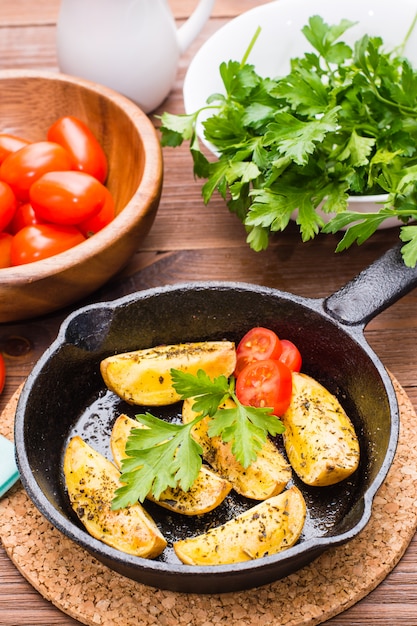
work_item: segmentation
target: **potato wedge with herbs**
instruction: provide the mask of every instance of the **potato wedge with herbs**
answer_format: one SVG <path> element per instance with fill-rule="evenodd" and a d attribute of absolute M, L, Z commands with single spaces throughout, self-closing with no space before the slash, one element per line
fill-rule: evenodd
<path fill-rule="evenodd" d="M 327 486 L 335 484 L 350 476 L 358 467 L 360 452 L 358 439 L 351 421 L 335 396 L 314 379 L 304 374 L 293 373 L 293 394 L 291 404 L 281 419 L 286 429 L 283 435 L 286 450 L 291 466 L 303 482 L 312 486 Z"/>
<path fill-rule="evenodd" d="M 275 554 L 290 547 L 296 543 L 302 533 L 306 516 L 306 505 L 303 497 L 298 488 L 292 487 L 279 495 L 268 499 L 260 503 L 224 524 L 195 537 L 174 542 L 174 549 L 177 556 L 183 563 L 191 565 L 217 565 L 235 563 L 256 559 L 265 556 Z"/>
<path fill-rule="evenodd" d="M 246 470 L 236 459 L 232 452 L 232 447 L 231 443 L 223 441 L 220 436 L 210 437 L 208 433 L 209 418 L 205 417 L 195 425 L 192 432 L 193 438 L 203 447 L 203 458 L 218 474 L 231 482 L 235 491 L 245 497 L 257 500 L 264 500 L 282 492 L 291 478 L 291 468 L 284 457 L 271 440 L 267 439 L 265 443 L 259 452 L 257 457 Z M 183 404 L 182 418 L 184 423 L 188 423 L 193 420 L 196 415 L 192 408 L 193 399 L 186 399 Z M 224 404 L 225 408 L 234 406 L 233 400 L 227 400 Z"/>
<path fill-rule="evenodd" d="M 115 491 L 120 485 L 119 478 L 120 474 L 116 467 L 107 459 L 96 451 L 77 435 L 70 440 L 66 449 L 64 459 L 64 472 L 67 490 L 72 507 L 88 532 L 94 537 L 123 552 L 145 558 L 154 558 L 161 554 L 167 544 L 165 539 L 150 516 L 139 503 L 121 510 L 111 510 L 111 504 Z"/>
<path fill-rule="evenodd" d="M 231 483 L 219 476 L 203 465 L 196 480 L 190 489 L 186 492 L 179 488 L 167 488 L 160 496 L 158 501 L 149 493 L 148 499 L 165 508 L 177 513 L 191 516 L 204 514 L 212 510 L 221 504 L 232 488 Z M 126 442 L 131 430 L 135 428 L 147 428 L 141 423 L 123 414 L 118 417 L 113 426 L 110 443 L 115 464 L 120 469 L 122 459 L 126 457 L 125 448 Z"/>
<path fill-rule="evenodd" d="M 171 369 L 177 369 L 195 375 L 199 369 L 203 370 L 212 378 L 222 375 L 228 377 L 233 373 L 236 361 L 235 343 L 226 341 L 202 342 L 162 346 L 114 355 L 103 360 L 100 365 L 101 373 L 106 386 L 130 404 L 154 406 L 168 405 L 179 401 L 180 397 L 173 388 L 170 372 Z"/>

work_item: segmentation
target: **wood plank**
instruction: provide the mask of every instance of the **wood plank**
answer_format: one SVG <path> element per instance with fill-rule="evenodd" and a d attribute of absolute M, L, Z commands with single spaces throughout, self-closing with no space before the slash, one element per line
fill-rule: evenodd
<path fill-rule="evenodd" d="M 34 3 L 33 0 L 3 0 L 0 4 L 0 24 L 8 26 L 16 25 L 51 24 L 56 22 L 59 11 L 61 0 L 38 0 Z M 212 13 L 212 17 L 234 17 L 245 11 L 266 3 L 270 0 L 244 0 L 242 6 L 242 0 L 216 0 Z M 177 19 L 182 20 L 187 18 L 197 6 L 197 0 L 169 0 L 169 4 L 174 15 Z"/>
<path fill-rule="evenodd" d="M 3 0 L 0 4 L 0 25 L 5 26 L 54 24 L 56 21 L 60 4 L 60 0 L 36 0 L 36 3 L 29 0 Z"/>

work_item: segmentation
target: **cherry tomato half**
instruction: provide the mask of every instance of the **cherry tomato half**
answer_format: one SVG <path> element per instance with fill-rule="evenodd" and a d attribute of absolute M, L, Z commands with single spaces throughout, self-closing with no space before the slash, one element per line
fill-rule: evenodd
<path fill-rule="evenodd" d="M 3 391 L 5 383 L 6 371 L 5 362 L 2 354 L 0 354 L 0 394 Z"/>
<path fill-rule="evenodd" d="M 0 269 L 2 268 L 11 267 L 11 247 L 13 236 L 6 232 L 0 232 Z"/>
<path fill-rule="evenodd" d="M 30 201 L 37 215 L 45 221 L 64 225 L 75 225 L 97 214 L 103 207 L 107 197 L 106 188 L 96 178 L 84 172 L 76 171 L 59 171 L 55 172 L 49 172 L 41 176 L 30 188 Z"/>
<path fill-rule="evenodd" d="M 71 248 L 85 240 L 84 236 L 81 233 L 76 227 L 50 224 L 39 224 L 37 225 L 27 226 L 22 229 L 12 238 L 11 255 L 11 259 L 12 265 L 20 265 L 44 259 L 53 256 Z"/>
<path fill-rule="evenodd" d="M 282 348 L 282 352 L 279 358 L 280 361 L 284 362 L 291 371 L 298 372 L 301 370 L 302 362 L 302 358 L 300 353 L 298 349 L 292 341 L 286 339 L 282 339 L 281 342 Z"/>
<path fill-rule="evenodd" d="M 110 191 L 106 187 L 102 187 L 106 190 L 106 199 L 102 208 L 99 213 L 76 225 L 86 238 L 90 237 L 98 232 L 113 220 L 115 216 L 115 206 L 113 197 Z"/>
<path fill-rule="evenodd" d="M 10 153 L 15 152 L 21 148 L 24 147 L 30 143 L 29 141 L 25 139 L 11 134 L 5 133 L 0 133 L 0 162 L 1 164 L 4 160 Z"/>
<path fill-rule="evenodd" d="M 8 183 L 14 192 L 18 200 L 25 202 L 29 200 L 29 188 L 38 178 L 47 172 L 56 171 L 70 170 L 73 164 L 72 159 L 66 150 L 58 144 L 46 141 L 39 141 L 27 145 L 19 150 L 8 155 L 0 166 L 0 179 Z"/>
<path fill-rule="evenodd" d="M 17 201 L 15 196 L 10 186 L 5 182 L 0 180 L 0 231 L 2 231 L 8 226 L 12 219 L 15 213 L 17 206 Z"/>
<path fill-rule="evenodd" d="M 104 183 L 106 179 L 108 170 L 107 158 L 99 142 L 89 127 L 76 117 L 72 116 L 65 116 L 58 119 L 49 129 L 47 133 L 48 140 L 55 142 L 63 146 L 72 156 L 74 163 L 74 169 L 86 172 L 97 178 L 100 182 Z"/>
<path fill-rule="evenodd" d="M 268 359 L 278 359 L 282 351 L 281 343 L 276 333 L 269 329 L 261 327 L 255 327 L 246 333 L 239 343 L 236 350 L 236 363 L 235 376 L 238 376 L 245 366 L 252 362 Z"/>
<path fill-rule="evenodd" d="M 290 403 L 292 394 L 292 374 L 289 368 L 282 362 L 278 360 L 267 359 L 249 363 L 239 374 L 236 381 L 236 393 L 237 397 L 241 403 L 248 406 L 261 407 L 268 407 L 272 409 L 272 413 L 277 416 L 281 416 L 287 409 Z"/>

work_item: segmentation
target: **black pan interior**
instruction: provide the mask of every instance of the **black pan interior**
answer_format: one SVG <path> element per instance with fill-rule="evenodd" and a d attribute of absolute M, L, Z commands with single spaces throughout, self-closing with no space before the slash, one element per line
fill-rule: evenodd
<path fill-rule="evenodd" d="M 386 373 L 366 343 L 361 331 L 349 331 L 323 314 L 321 301 L 308 300 L 253 286 L 223 284 L 200 287 L 195 285 L 144 292 L 112 304 L 101 304 L 87 307 L 69 318 L 56 341 L 34 369 L 21 396 L 16 417 L 16 449 L 24 485 L 37 506 L 58 527 L 90 549 L 104 562 L 127 576 L 166 588 L 178 588 L 173 575 L 184 572 L 181 590 L 207 592 L 247 587 L 281 577 L 300 567 L 329 545 L 348 540 L 364 523 L 364 496 L 373 485 L 380 482 L 388 468 L 395 448 L 396 408 L 394 394 L 386 390 Z M 133 416 L 145 409 L 128 405 L 104 388 L 99 369 L 100 360 L 113 353 L 178 342 L 227 339 L 237 342 L 248 329 L 258 325 L 269 327 L 298 345 L 303 355 L 303 371 L 316 378 L 338 397 L 352 419 L 361 442 L 361 464 L 354 476 L 338 486 L 327 488 L 306 488 L 295 478 L 307 501 L 308 519 L 299 545 L 293 548 L 294 559 L 288 554 L 265 559 L 264 577 L 253 579 L 253 564 L 217 569 L 225 576 L 218 590 L 214 581 L 214 569 L 185 567 L 180 564 L 170 546 L 174 540 L 202 532 L 212 525 L 221 523 L 254 503 L 232 493 L 216 511 L 199 518 L 179 516 L 151 504 L 145 504 L 169 542 L 169 547 L 156 562 L 127 559 L 99 545 L 91 540 L 71 511 L 62 479 L 62 456 L 69 436 L 77 432 L 99 451 L 109 456 L 108 441 L 112 424 L 121 411 Z M 167 419 L 178 419 L 180 406 L 150 411 Z"/>

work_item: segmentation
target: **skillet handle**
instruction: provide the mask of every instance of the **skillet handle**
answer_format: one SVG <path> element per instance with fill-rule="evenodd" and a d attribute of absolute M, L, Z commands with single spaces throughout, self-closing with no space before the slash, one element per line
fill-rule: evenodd
<path fill-rule="evenodd" d="M 324 309 L 334 318 L 347 326 L 364 326 L 378 314 L 412 290 L 417 284 L 417 266 L 413 268 L 406 267 L 401 256 L 401 244 L 391 249 L 360 273 L 351 281 L 323 301 Z"/>

